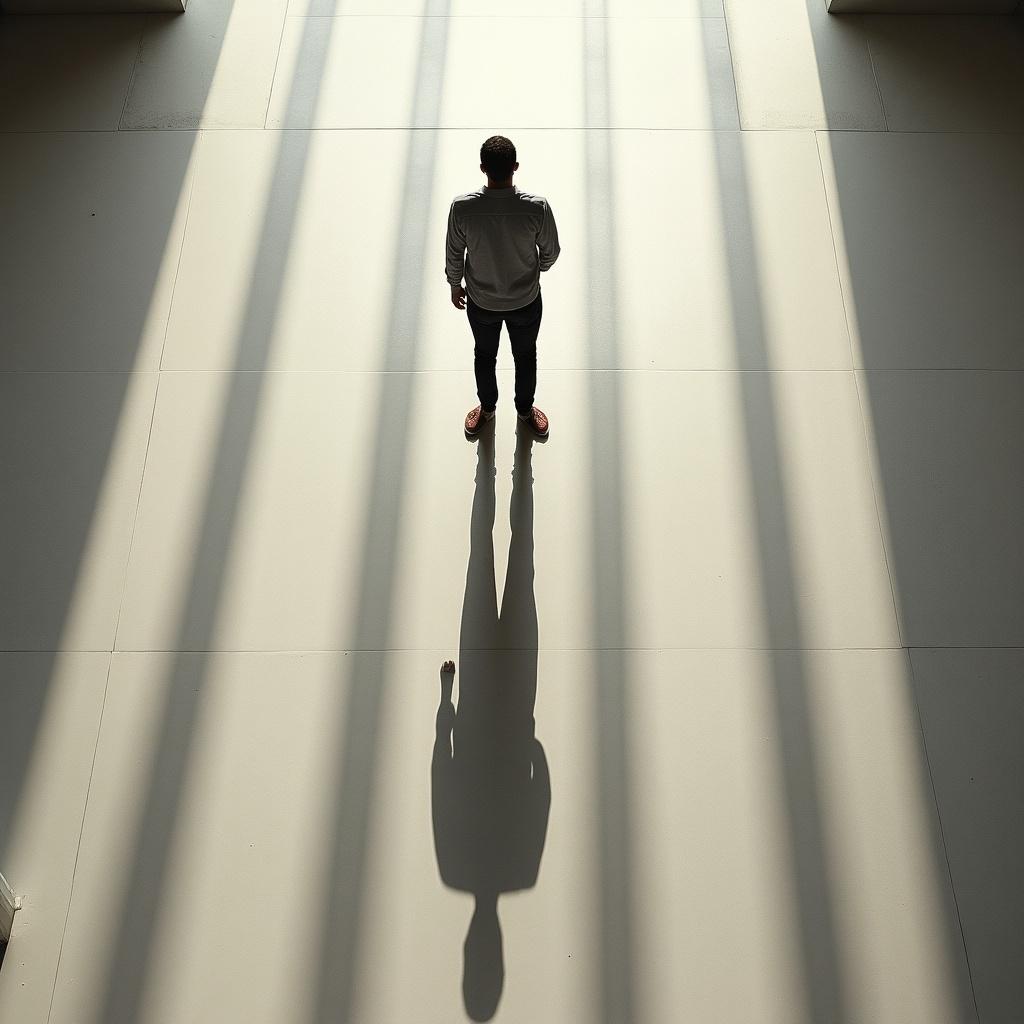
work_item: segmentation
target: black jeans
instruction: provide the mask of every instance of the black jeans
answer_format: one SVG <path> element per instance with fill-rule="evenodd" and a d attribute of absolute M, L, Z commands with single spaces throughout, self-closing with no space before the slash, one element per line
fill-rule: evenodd
<path fill-rule="evenodd" d="M 515 364 L 515 405 L 518 412 L 526 416 L 532 409 L 536 389 L 537 361 L 536 344 L 542 317 L 542 300 L 539 292 L 536 299 L 525 307 L 506 311 L 494 311 L 481 308 L 467 297 L 467 314 L 475 341 L 474 365 L 478 395 L 482 408 L 489 413 L 495 408 L 499 396 L 495 369 L 502 321 L 506 323 Z"/>

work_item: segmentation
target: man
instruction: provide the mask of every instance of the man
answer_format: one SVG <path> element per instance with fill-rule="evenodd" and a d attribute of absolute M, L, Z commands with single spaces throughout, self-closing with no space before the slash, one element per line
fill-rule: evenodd
<path fill-rule="evenodd" d="M 495 369 L 502 321 L 507 326 L 515 364 L 515 404 L 519 419 L 543 440 L 549 433 L 548 417 L 533 404 L 536 386 L 536 342 L 543 313 L 539 274 L 550 269 L 560 252 L 555 221 L 545 198 L 525 192 L 513 185 L 513 175 L 519 168 L 514 145 L 506 137 L 492 136 L 482 145 L 480 170 L 487 175 L 487 186 L 456 198 L 450 207 L 446 248 L 446 274 L 454 307 L 466 310 L 475 341 L 474 365 L 479 403 L 465 416 L 466 437 L 473 440 L 495 415 L 498 393 Z"/>

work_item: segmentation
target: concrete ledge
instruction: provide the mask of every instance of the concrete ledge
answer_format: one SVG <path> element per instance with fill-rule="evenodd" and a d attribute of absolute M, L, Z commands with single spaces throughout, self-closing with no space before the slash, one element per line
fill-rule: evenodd
<path fill-rule="evenodd" d="M 0 12 L 13 15 L 56 14 L 165 13 L 183 13 L 186 7 L 187 0 L 0 0 Z"/>
<path fill-rule="evenodd" d="M 895 14 L 1011 14 L 1023 9 L 1020 0 L 826 0 L 827 11 L 834 14 L 857 13 Z"/>
<path fill-rule="evenodd" d="M 19 908 L 20 904 L 13 891 L 1 873 L 0 876 L 0 942 L 6 942 L 10 937 L 15 913 Z"/>

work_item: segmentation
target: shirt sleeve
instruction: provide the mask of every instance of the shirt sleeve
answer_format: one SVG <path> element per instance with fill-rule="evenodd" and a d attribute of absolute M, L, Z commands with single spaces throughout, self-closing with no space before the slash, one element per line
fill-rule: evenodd
<path fill-rule="evenodd" d="M 446 244 L 446 277 L 450 285 L 457 286 L 461 284 L 464 275 L 466 242 L 465 235 L 456 218 L 455 202 L 453 203 L 449 213 Z"/>
<path fill-rule="evenodd" d="M 544 208 L 544 217 L 536 240 L 539 253 L 539 267 L 542 272 L 549 270 L 557 260 L 560 253 L 560 248 L 555 220 L 549 205 L 545 201 Z"/>

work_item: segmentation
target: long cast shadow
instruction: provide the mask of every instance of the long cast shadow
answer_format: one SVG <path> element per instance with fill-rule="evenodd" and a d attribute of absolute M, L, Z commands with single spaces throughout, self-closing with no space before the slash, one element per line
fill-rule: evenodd
<path fill-rule="evenodd" d="M 464 946 L 463 995 L 467 1014 L 473 1021 L 488 1021 L 496 1014 L 504 984 L 503 940 L 497 910 L 499 895 L 531 888 L 536 884 L 546 836 L 552 794 L 544 748 L 536 736 L 534 712 L 537 686 L 538 626 L 534 581 L 532 439 L 520 427 L 516 450 L 511 505 L 512 535 L 500 616 L 496 602 L 493 541 L 495 468 L 492 424 L 480 439 L 471 526 L 471 553 L 467 572 L 460 638 L 458 710 L 453 703 L 454 671 L 443 668 L 431 772 L 433 834 L 439 871 L 445 886 L 474 895 L 475 907 Z"/>

